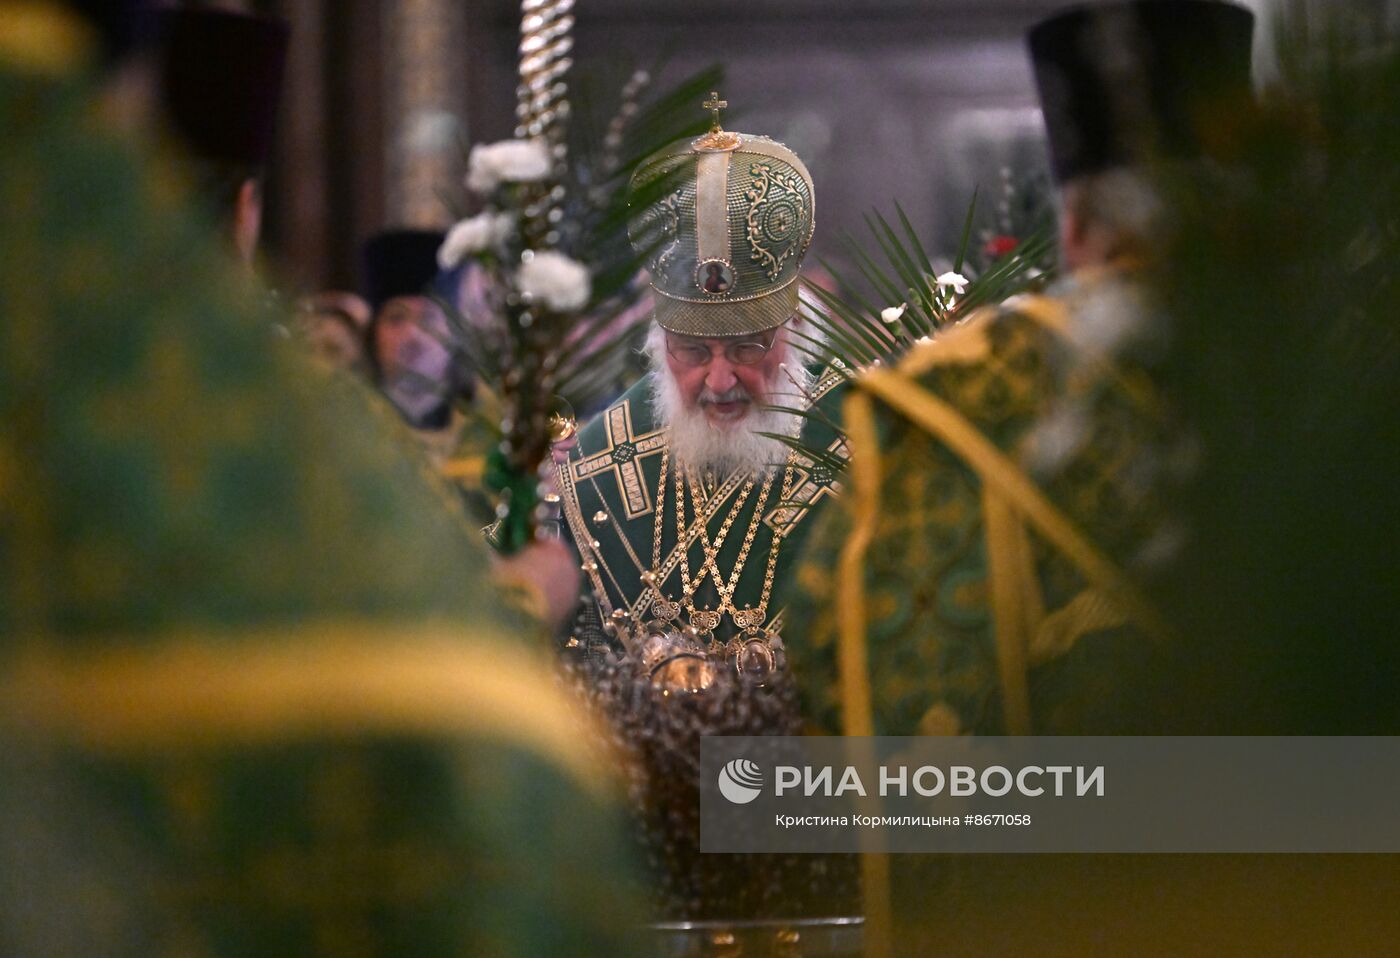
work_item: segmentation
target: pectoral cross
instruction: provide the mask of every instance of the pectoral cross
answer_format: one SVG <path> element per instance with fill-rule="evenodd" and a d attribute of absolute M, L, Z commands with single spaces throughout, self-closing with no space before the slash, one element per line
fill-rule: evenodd
<path fill-rule="evenodd" d="M 721 110 L 727 108 L 729 104 L 726 100 L 719 99 L 719 95 L 717 91 L 711 91 L 708 99 L 702 103 L 702 107 L 712 113 L 712 121 L 711 132 L 717 132 L 721 131 L 720 115 Z"/>

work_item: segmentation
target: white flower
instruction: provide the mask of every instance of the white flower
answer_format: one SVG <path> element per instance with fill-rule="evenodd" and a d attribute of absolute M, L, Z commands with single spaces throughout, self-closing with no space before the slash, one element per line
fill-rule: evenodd
<path fill-rule="evenodd" d="M 536 182 L 548 176 L 551 164 L 547 145 L 541 140 L 509 140 L 487 145 L 473 146 L 469 158 L 469 170 L 466 182 L 468 187 L 479 194 L 491 193 L 501 182 Z"/>
<path fill-rule="evenodd" d="M 956 295 L 960 295 L 964 294 L 969 280 L 960 273 L 950 271 L 941 274 L 937 276 L 935 281 L 938 287 L 943 288 L 951 287 Z"/>
<path fill-rule="evenodd" d="M 892 325 L 898 322 L 905 311 L 907 304 L 901 302 L 900 306 L 883 309 L 880 314 L 881 320 L 888 325 Z"/>
<path fill-rule="evenodd" d="M 587 268 L 564 254 L 551 251 L 534 252 L 521 266 L 517 275 L 517 283 L 520 291 L 556 312 L 571 312 L 582 308 L 587 302 L 591 293 L 591 278 Z"/>
<path fill-rule="evenodd" d="M 444 270 L 455 269 L 468 255 L 488 249 L 498 248 L 510 235 L 514 227 L 514 220 L 512 215 L 484 212 L 473 217 L 460 221 L 448 233 L 437 254 L 439 267 Z"/>

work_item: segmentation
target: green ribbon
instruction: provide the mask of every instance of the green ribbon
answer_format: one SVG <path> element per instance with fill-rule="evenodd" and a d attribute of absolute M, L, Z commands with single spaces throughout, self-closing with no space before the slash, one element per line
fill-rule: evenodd
<path fill-rule="evenodd" d="M 536 478 L 531 474 L 523 473 L 510 464 L 498 447 L 492 450 L 486 460 L 483 478 L 486 489 L 495 495 L 498 501 L 506 505 L 506 514 L 493 525 L 487 537 L 491 545 L 504 555 L 517 553 L 533 540 L 535 531 L 535 511 L 539 503 Z"/>

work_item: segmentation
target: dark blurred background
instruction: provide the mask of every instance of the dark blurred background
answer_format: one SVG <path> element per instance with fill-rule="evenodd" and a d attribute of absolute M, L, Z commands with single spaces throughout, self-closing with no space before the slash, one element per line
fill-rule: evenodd
<path fill-rule="evenodd" d="M 577 0 L 574 80 L 591 71 L 622 80 L 632 66 L 650 67 L 669 54 L 663 82 L 715 62 L 724 66 L 733 128 L 772 135 L 805 158 L 818 185 L 817 252 L 831 255 L 841 230 L 864 232 L 863 213 L 898 199 L 936 251 L 952 248 L 975 186 L 982 189 L 984 226 L 994 227 L 1001 203 L 1031 204 L 1044 162 L 1040 121 L 1023 43 L 1024 29 L 1050 11 L 1074 4 L 1065 0 L 721 0 L 693 4 L 656 0 Z M 357 243 L 386 225 L 447 226 L 467 204 L 461 184 L 466 144 L 500 140 L 511 135 L 520 4 L 506 0 L 226 0 L 218 5 L 281 13 L 294 25 L 288 79 L 272 180 L 268 251 L 292 284 L 305 288 L 348 287 L 354 280 Z M 1382 21 L 1400 12 L 1395 0 L 1309 0 L 1315 6 L 1344 2 Z M 1265 14 L 1290 0 L 1249 0 L 1248 5 Z"/>

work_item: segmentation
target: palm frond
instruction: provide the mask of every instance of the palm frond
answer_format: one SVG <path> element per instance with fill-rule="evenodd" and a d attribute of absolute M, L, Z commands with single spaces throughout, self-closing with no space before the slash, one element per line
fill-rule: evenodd
<path fill-rule="evenodd" d="M 971 238 L 973 225 L 976 211 L 978 194 L 980 190 L 975 188 L 965 219 L 956 254 L 953 267 L 953 272 L 960 272 L 965 264 Z"/>
<path fill-rule="evenodd" d="M 960 296 L 940 288 L 928 246 L 920 239 L 902 205 L 894 203 L 897 228 L 877 210 L 864 217 L 871 239 L 864 243 L 847 233 L 839 238 L 846 257 L 854 265 L 859 282 L 853 283 L 828 260 L 817 258 L 840 287 L 837 293 L 808 282 L 806 287 L 811 299 L 803 314 L 818 335 L 808 335 L 794 329 L 795 347 L 804 355 L 821 364 L 837 368 L 848 378 L 873 365 L 894 366 L 916 344 L 938 335 L 938 330 L 980 307 L 999 303 L 1043 279 L 1042 266 L 1054 246 L 1054 230 L 1049 222 L 1034 229 L 1010 253 L 994 261 L 982 274 L 971 279 Z M 978 202 L 974 193 L 960 232 L 954 263 L 954 273 L 965 268 Z M 801 438 L 784 442 L 807 457 L 839 470 L 845 467 L 841 456 L 805 444 Z M 840 425 L 808 410 L 804 417 L 838 429 Z M 898 317 L 888 321 L 881 316 L 883 310 L 904 305 Z M 773 410 L 802 414 L 799 410 L 773 405 Z"/>
<path fill-rule="evenodd" d="M 757 434 L 779 442 L 801 455 L 810 459 L 813 463 L 827 468 L 838 474 L 844 470 L 847 464 L 845 459 L 823 449 L 815 449 L 804 444 L 798 439 L 784 434 L 768 432 L 758 432 Z"/>
<path fill-rule="evenodd" d="M 800 408 L 778 404 L 764 407 L 771 410 L 791 414 L 808 421 L 828 427 L 833 430 L 840 432 L 840 424 L 834 420 L 824 412 L 818 406 L 814 405 L 804 408 Z"/>

